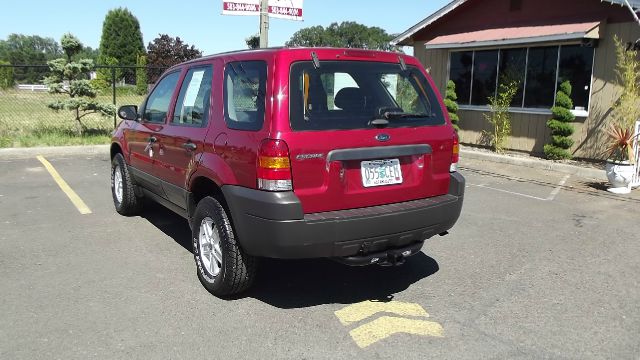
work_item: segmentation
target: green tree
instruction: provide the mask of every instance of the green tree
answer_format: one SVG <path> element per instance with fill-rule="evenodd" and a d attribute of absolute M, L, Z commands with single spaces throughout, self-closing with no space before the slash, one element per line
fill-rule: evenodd
<path fill-rule="evenodd" d="M 496 152 L 501 153 L 505 150 L 508 138 L 511 134 L 511 119 L 509 111 L 508 111 L 514 97 L 518 90 L 519 82 L 514 79 L 508 82 L 504 82 L 499 85 L 497 95 L 489 97 L 489 102 L 490 114 L 484 114 L 485 119 L 490 123 L 493 129 L 488 135 L 491 140 L 491 144 Z"/>
<path fill-rule="evenodd" d="M 61 56 L 62 52 L 60 47 L 54 39 L 41 37 L 36 35 L 10 34 L 6 40 L 0 40 L 0 60 L 7 61 L 13 65 L 45 65 L 47 61 Z M 19 67 L 14 69 L 14 77 L 16 82 L 21 83 L 37 83 L 41 82 L 47 72 L 46 68 L 30 67 Z"/>
<path fill-rule="evenodd" d="M 118 8 L 109 11 L 104 19 L 100 47 L 100 55 L 117 59 L 118 64 L 125 66 L 132 66 L 136 64 L 136 60 L 137 54 L 144 53 L 144 44 L 139 22 L 137 18 L 126 8 Z M 135 73 L 133 69 L 127 69 L 122 72 L 127 83 L 133 83 L 135 77 Z"/>
<path fill-rule="evenodd" d="M 146 70 L 147 62 L 147 57 L 143 54 L 139 54 L 137 58 L 136 79 L 136 93 L 139 95 L 145 95 L 148 90 L 148 79 Z"/>
<path fill-rule="evenodd" d="M 446 107 L 451 121 L 456 132 L 458 132 L 460 129 L 458 125 L 459 119 L 457 112 L 459 108 L 457 102 L 457 95 L 455 89 L 455 84 L 451 79 L 447 83 L 446 93 L 445 96 L 444 103 Z"/>
<path fill-rule="evenodd" d="M 151 83 L 155 83 L 158 78 L 166 68 L 178 64 L 182 62 L 201 57 L 203 53 L 192 45 L 184 43 L 179 37 L 173 38 L 166 34 L 161 34 L 149 43 L 147 56 L 148 70 L 148 79 Z"/>
<path fill-rule="evenodd" d="M 570 136 L 574 133 L 574 127 L 570 124 L 576 117 L 570 112 L 573 107 L 573 103 L 570 97 L 572 88 L 569 81 L 564 81 L 559 87 L 556 97 L 555 105 L 551 109 L 553 116 L 546 124 L 551 131 L 551 143 L 544 146 L 545 157 L 552 160 L 565 159 L 570 159 L 573 155 L 568 151 L 574 143 Z"/>
<path fill-rule="evenodd" d="M 115 81 L 117 82 L 123 78 L 123 72 L 121 68 L 116 68 L 119 64 L 117 58 L 101 55 L 99 55 L 97 61 L 99 66 L 109 66 L 105 68 L 100 67 L 96 68 L 96 78 L 93 82 L 96 88 L 102 91 L 105 91 L 115 86 L 113 79 L 114 75 L 113 72 L 115 69 Z"/>
<path fill-rule="evenodd" d="M 12 87 L 14 83 L 13 72 L 13 67 L 3 66 L 1 67 L 0 68 L 0 90 L 5 89 L 11 88 Z M 10 63 L 6 61 L 0 60 L 0 65 L 10 65 Z"/>
<path fill-rule="evenodd" d="M 106 116 L 115 114 L 115 107 L 111 104 L 103 104 L 99 103 L 95 100 L 97 92 L 86 77 L 88 73 L 92 70 L 94 65 L 92 59 L 81 59 L 77 61 L 71 61 L 74 55 L 82 49 L 80 42 L 76 37 L 71 34 L 66 34 L 62 36 L 61 44 L 68 58 L 61 58 L 49 61 L 48 64 L 50 71 L 50 75 L 44 79 L 49 88 L 49 92 L 55 94 L 65 94 L 69 97 L 64 100 L 57 100 L 47 105 L 52 109 L 56 111 L 65 110 L 73 111 L 78 136 L 82 136 L 84 126 L 82 123 L 82 118 L 89 114 L 98 113 Z"/>
<path fill-rule="evenodd" d="M 251 49 L 258 49 L 260 46 L 260 36 L 259 34 L 255 34 L 245 38 L 245 42 L 248 48 Z"/>
<path fill-rule="evenodd" d="M 372 49 L 385 50 L 391 50 L 394 48 L 388 43 L 394 38 L 383 29 L 378 27 L 369 27 L 355 22 L 347 21 L 346 22 L 334 23 L 325 28 L 322 26 L 315 26 L 302 29 L 293 34 L 289 41 L 286 42 L 286 46 L 292 47 L 297 46 L 323 46 Z"/>

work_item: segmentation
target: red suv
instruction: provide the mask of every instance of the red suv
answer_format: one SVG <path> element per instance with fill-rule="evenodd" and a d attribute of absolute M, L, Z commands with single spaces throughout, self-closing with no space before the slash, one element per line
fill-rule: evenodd
<path fill-rule="evenodd" d="M 248 289 L 256 273 L 256 257 L 289 258 L 329 257 L 351 265 L 396 265 L 420 250 L 425 240 L 437 234 L 444 235 L 454 225 L 461 212 L 465 180 L 457 171 L 459 141 L 432 80 L 415 58 L 395 53 L 363 50 L 322 48 L 281 48 L 224 53 L 180 64 L 165 72 L 141 106 L 122 106 L 117 112 L 123 120 L 113 135 L 111 185 L 116 210 L 125 216 L 140 212 L 143 197 L 160 203 L 188 220 L 192 229 L 193 252 L 200 281 L 213 295 L 228 295 Z"/>

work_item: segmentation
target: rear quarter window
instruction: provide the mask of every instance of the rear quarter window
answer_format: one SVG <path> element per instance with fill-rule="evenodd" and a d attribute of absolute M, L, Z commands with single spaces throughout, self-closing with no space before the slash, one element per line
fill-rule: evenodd
<path fill-rule="evenodd" d="M 226 63 L 224 77 L 224 104 L 225 120 L 227 127 L 231 129 L 256 131 L 261 129 L 264 123 L 265 109 L 267 70 L 266 62 L 262 61 L 241 61 Z"/>
<path fill-rule="evenodd" d="M 388 127 L 436 126 L 446 124 L 437 96 L 420 70 L 414 67 L 402 70 L 399 64 L 355 61 L 330 61 L 320 62 L 320 67 L 316 69 L 311 61 L 293 63 L 290 72 L 290 122 L 292 130 L 323 130 L 372 128 L 371 121 L 382 117 L 389 121 Z"/>

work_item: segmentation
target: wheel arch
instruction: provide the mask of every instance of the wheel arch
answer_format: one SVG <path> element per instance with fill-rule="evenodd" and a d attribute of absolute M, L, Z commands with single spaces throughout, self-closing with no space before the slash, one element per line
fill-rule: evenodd
<path fill-rule="evenodd" d="M 207 176 L 201 175 L 196 175 L 191 180 L 189 189 L 190 197 L 188 207 L 188 212 L 189 218 L 192 218 L 196 207 L 200 200 L 208 196 L 212 197 L 219 201 L 224 208 L 228 211 L 228 207 L 222 191 L 220 185 Z"/>

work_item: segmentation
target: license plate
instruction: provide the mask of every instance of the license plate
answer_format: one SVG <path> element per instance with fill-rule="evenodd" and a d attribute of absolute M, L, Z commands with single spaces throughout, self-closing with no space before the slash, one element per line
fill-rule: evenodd
<path fill-rule="evenodd" d="M 399 160 L 397 159 L 390 159 L 386 160 L 361 161 L 361 171 L 363 186 L 366 187 L 370 187 L 395 184 L 400 184 L 403 180 Z"/>

